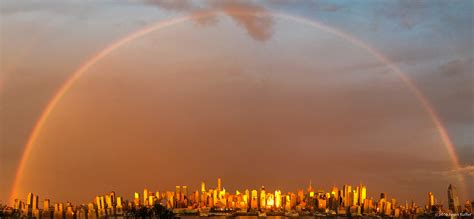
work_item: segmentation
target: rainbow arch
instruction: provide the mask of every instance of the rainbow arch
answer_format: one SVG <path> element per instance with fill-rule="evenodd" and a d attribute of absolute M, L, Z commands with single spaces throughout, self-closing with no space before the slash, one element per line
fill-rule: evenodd
<path fill-rule="evenodd" d="M 49 116 L 62 98 L 78 79 L 90 68 L 98 62 L 122 46 L 132 41 L 152 32 L 194 19 L 199 19 L 214 16 L 220 11 L 214 10 L 185 15 L 158 22 L 131 33 L 117 40 L 90 57 L 76 70 L 72 74 L 58 90 L 48 103 L 35 124 L 29 136 L 19 163 L 13 183 L 9 198 L 10 202 L 14 200 L 16 192 L 18 189 L 21 177 L 24 171 L 26 163 L 30 155 L 32 148 Z M 459 159 L 458 159 L 454 145 L 440 119 L 433 107 L 427 98 L 410 78 L 380 52 L 365 42 L 347 33 L 329 26 L 323 23 L 305 18 L 292 15 L 276 11 L 255 12 L 242 8 L 226 8 L 224 13 L 234 15 L 245 16 L 268 17 L 275 17 L 292 21 L 325 31 L 343 39 L 367 51 L 371 54 L 379 61 L 388 67 L 405 84 L 407 88 L 417 99 L 425 111 L 429 116 L 439 135 L 440 139 L 444 145 L 455 169 L 460 169 Z M 466 187 L 464 181 L 464 177 L 458 173 L 458 180 L 461 182 L 462 190 L 466 192 Z"/>

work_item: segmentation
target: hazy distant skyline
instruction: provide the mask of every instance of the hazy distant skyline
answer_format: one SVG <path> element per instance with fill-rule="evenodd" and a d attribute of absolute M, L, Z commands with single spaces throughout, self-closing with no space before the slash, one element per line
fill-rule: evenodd
<path fill-rule="evenodd" d="M 126 196 L 143 189 L 173 189 L 174 185 L 188 185 L 197 189 L 201 180 L 213 184 L 217 177 L 223 177 L 227 189 L 257 188 L 262 185 L 292 191 L 306 186 L 310 179 L 317 188 L 328 189 L 333 185 L 365 183 L 370 197 L 384 192 L 403 201 L 412 198 L 424 204 L 429 190 L 441 201 L 445 201 L 448 183 L 457 184 L 456 173 L 464 174 L 468 195 L 460 194 L 462 199 L 474 199 L 473 78 L 473 3 L 469 1 L 397 1 L 352 3 L 333 1 L 315 1 L 288 3 L 284 1 L 199 1 L 104 1 L 98 2 L 64 1 L 4 1 L 0 4 L 1 50 L 0 79 L 1 109 L 0 200 L 6 200 L 25 144 L 36 120 L 55 92 L 81 63 L 116 39 L 156 22 L 197 12 L 215 10 L 217 15 L 181 23 L 149 34 L 125 45 L 93 66 L 63 97 L 47 121 L 27 163 L 18 191 L 21 198 L 30 190 L 45 198 L 85 202 L 96 194 L 113 190 Z M 379 50 L 412 78 L 434 106 L 456 147 L 462 169 L 455 170 L 429 117 L 403 83 L 370 53 L 330 33 L 277 17 L 236 16 L 228 10 L 233 7 L 243 8 L 251 13 L 268 13 L 273 10 L 321 22 L 359 38 Z"/>

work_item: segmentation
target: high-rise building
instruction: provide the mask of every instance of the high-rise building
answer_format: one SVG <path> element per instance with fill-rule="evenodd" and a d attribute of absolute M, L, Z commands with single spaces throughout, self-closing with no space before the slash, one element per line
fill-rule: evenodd
<path fill-rule="evenodd" d="M 271 193 L 267 193 L 266 196 L 266 207 L 267 209 L 271 209 L 273 208 L 275 203 L 274 199 L 274 195 Z"/>
<path fill-rule="evenodd" d="M 33 210 L 37 210 L 39 205 L 39 196 L 37 195 L 33 195 L 32 203 L 31 207 Z"/>
<path fill-rule="evenodd" d="M 245 191 L 245 195 L 243 196 L 243 200 L 247 206 L 247 209 L 250 203 L 251 195 L 250 197 L 250 192 L 247 188 Z"/>
<path fill-rule="evenodd" d="M 31 208 L 31 213 L 34 218 L 38 218 L 40 217 L 39 204 L 39 197 L 38 195 L 34 195 L 33 198 L 33 200 Z"/>
<path fill-rule="evenodd" d="M 367 214 L 370 213 L 372 213 L 374 207 L 373 200 L 372 198 L 368 199 L 367 197 L 364 201 L 363 206 L 363 212 Z"/>
<path fill-rule="evenodd" d="M 205 182 L 202 182 L 201 185 L 201 192 L 202 194 L 206 192 L 206 189 Z"/>
<path fill-rule="evenodd" d="M 29 194 L 28 192 L 27 198 L 26 205 L 31 206 L 32 206 L 34 195 L 34 194 L 30 192 Z"/>
<path fill-rule="evenodd" d="M 189 194 L 188 195 L 188 190 L 187 186 L 182 186 L 182 190 L 181 199 L 182 205 L 185 205 L 182 207 L 187 207 L 189 198 L 188 196 Z"/>
<path fill-rule="evenodd" d="M 258 194 L 257 190 L 252 190 L 251 193 L 251 208 L 254 209 L 258 209 L 258 205 L 259 203 L 258 198 Z"/>
<path fill-rule="evenodd" d="M 50 208 L 50 200 L 49 199 L 45 199 L 43 203 L 43 210 L 49 210 Z"/>
<path fill-rule="evenodd" d="M 429 192 L 428 195 L 428 200 L 427 204 L 429 209 L 431 210 L 432 206 L 434 206 L 435 202 L 435 198 L 432 192 Z"/>
<path fill-rule="evenodd" d="M 122 197 L 118 196 L 116 199 L 116 214 L 118 215 L 122 215 L 123 213 Z"/>
<path fill-rule="evenodd" d="M 280 190 L 276 190 L 275 193 L 275 208 L 279 209 L 280 207 L 281 209 L 282 201 L 281 192 Z"/>
<path fill-rule="evenodd" d="M 115 207 L 116 205 L 116 196 L 114 191 L 113 191 L 109 193 L 109 195 L 111 199 L 111 206 L 108 207 Z"/>
<path fill-rule="evenodd" d="M 260 209 L 265 209 L 266 205 L 266 192 L 264 186 L 262 186 L 260 190 Z"/>
<path fill-rule="evenodd" d="M 343 201 L 344 207 L 349 207 L 351 203 L 351 191 L 352 193 L 351 188 L 351 186 L 349 185 L 344 185 L 343 188 L 343 199 L 344 197 Z"/>
<path fill-rule="evenodd" d="M 147 206 L 148 205 L 149 206 L 153 206 L 154 204 L 154 196 L 148 196 Z"/>
<path fill-rule="evenodd" d="M 138 192 L 135 192 L 134 195 L 134 203 L 136 206 L 140 206 L 140 196 Z"/>
<path fill-rule="evenodd" d="M 52 213 L 53 213 L 51 210 L 51 204 L 49 199 L 45 199 L 43 202 L 43 207 L 42 218 L 50 218 L 52 217 Z"/>
<path fill-rule="evenodd" d="M 367 191 L 366 186 L 365 186 L 361 184 L 359 188 L 360 189 L 359 194 L 358 203 L 359 205 L 363 205 L 367 195 Z"/>
<path fill-rule="evenodd" d="M 187 198 L 188 196 L 188 187 L 186 186 L 182 186 L 182 192 L 183 194 L 181 195 Z"/>
<path fill-rule="evenodd" d="M 176 186 L 175 190 L 176 188 L 175 193 L 176 201 L 179 202 L 181 197 L 181 186 Z"/>
<path fill-rule="evenodd" d="M 148 189 L 144 189 L 143 194 L 143 200 L 144 206 L 148 206 L 149 202 L 148 203 L 149 199 L 148 197 L 149 193 Z"/>
<path fill-rule="evenodd" d="M 389 216 L 392 214 L 392 203 L 390 202 L 386 202 L 384 212 L 383 210 L 384 214 L 384 215 Z"/>
<path fill-rule="evenodd" d="M 335 196 L 333 197 L 337 200 L 339 200 L 339 191 L 337 187 L 335 186 L 333 186 L 331 190 L 331 194 Z"/>
<path fill-rule="evenodd" d="M 460 203 L 459 200 L 457 193 L 457 191 L 456 187 L 450 184 L 448 188 L 448 199 L 449 209 L 454 213 L 460 213 L 461 209 Z"/>
<path fill-rule="evenodd" d="M 352 195 L 353 199 L 352 197 L 352 203 L 350 203 L 354 206 L 358 205 L 359 195 L 360 187 L 356 187 L 356 188 L 357 189 L 353 190 Z"/>
<path fill-rule="evenodd" d="M 217 185 L 217 189 L 219 193 L 222 189 L 221 178 L 218 178 Z"/>

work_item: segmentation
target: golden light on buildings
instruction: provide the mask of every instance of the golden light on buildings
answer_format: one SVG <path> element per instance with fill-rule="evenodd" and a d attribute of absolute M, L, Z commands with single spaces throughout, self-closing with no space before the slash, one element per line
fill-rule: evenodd
<path fill-rule="evenodd" d="M 274 195 L 270 193 L 267 193 L 266 200 L 266 207 L 267 209 L 271 209 L 273 208 L 275 204 Z"/>
<path fill-rule="evenodd" d="M 262 186 L 259 191 L 246 189 L 244 193 L 238 190 L 233 194 L 229 193 L 222 187 L 205 191 L 201 183 L 201 193 L 198 189 L 188 195 L 188 186 L 176 186 L 176 191 L 166 191 L 162 193 L 155 193 L 144 188 L 142 200 L 138 192 L 134 192 L 134 198 L 133 202 L 123 201 L 121 196 L 116 197 L 114 192 L 96 196 L 94 200 L 86 206 L 74 206 L 70 203 L 55 203 L 54 208 L 50 208 L 50 201 L 45 198 L 42 211 L 38 207 L 39 196 L 29 192 L 25 200 L 15 200 L 14 208 L 23 216 L 28 217 L 40 218 L 44 211 L 44 218 L 85 218 L 85 215 L 90 215 L 89 218 L 106 218 L 113 215 L 126 215 L 127 210 L 144 208 L 151 209 L 160 205 L 169 209 L 175 209 L 179 212 L 186 211 L 193 212 L 208 211 L 213 208 L 224 215 L 228 211 L 253 214 L 257 212 L 263 213 L 280 214 L 285 213 L 300 215 L 319 213 L 327 214 L 331 212 L 338 214 L 356 216 L 376 214 L 378 216 L 387 216 L 392 217 L 406 215 L 409 209 L 413 214 L 432 213 L 435 206 L 435 199 L 433 193 L 428 192 L 428 203 L 426 208 L 417 207 L 413 202 L 411 209 L 406 202 L 405 207 L 398 206 L 395 198 L 388 199 L 386 193 L 381 193 L 380 200 L 366 199 L 367 188 L 361 184 L 350 191 L 351 186 L 345 184 L 340 192 L 335 186 L 329 193 L 322 190 L 314 192 L 311 185 L 307 192 L 302 189 L 282 195 L 282 190 L 268 191 Z M 336 196 L 341 197 L 336 200 Z"/>
<path fill-rule="evenodd" d="M 258 209 L 258 204 L 259 206 L 258 202 L 259 202 L 258 198 L 258 194 L 257 190 L 252 190 L 251 193 L 251 208 L 254 209 Z"/>
<path fill-rule="evenodd" d="M 262 185 L 260 192 L 260 208 L 265 208 L 266 206 L 266 192 L 264 187 Z"/>
<path fill-rule="evenodd" d="M 275 193 L 275 208 L 279 209 L 279 207 L 280 209 L 282 204 L 282 200 L 281 191 L 280 190 L 276 190 Z"/>

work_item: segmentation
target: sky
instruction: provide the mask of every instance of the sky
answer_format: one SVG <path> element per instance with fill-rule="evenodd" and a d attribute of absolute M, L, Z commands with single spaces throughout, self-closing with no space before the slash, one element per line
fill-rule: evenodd
<path fill-rule="evenodd" d="M 218 1 L 132 1 L 120 0 L 98 1 L 7 1 L 0 2 L 0 203 L 8 200 L 23 151 L 36 122 L 51 99 L 72 74 L 83 63 L 116 40 L 156 23 L 191 15 L 190 19 L 151 32 L 121 46 L 91 66 L 65 93 L 51 112 L 32 147 L 13 195 L 23 197 L 31 191 L 55 201 L 88 202 L 98 194 L 114 191 L 128 197 L 144 188 L 155 190 L 173 190 L 175 185 L 187 185 L 197 190 L 202 180 L 214 187 L 216 177 L 221 177 L 227 190 L 265 187 L 290 191 L 305 187 L 311 179 L 314 187 L 327 190 L 337 184 L 367 184 L 369 197 L 378 198 L 381 191 L 401 201 L 413 199 L 423 206 L 428 192 L 432 191 L 440 202 L 447 204 L 447 187 L 451 183 L 459 187 L 461 200 L 474 199 L 473 39 L 473 1 Z M 373 53 L 324 29 L 276 15 L 274 11 L 316 22 L 360 40 L 381 53 L 413 81 L 433 106 L 454 144 L 460 167 L 455 169 L 433 123 L 419 101 L 387 64 L 377 59 Z M 464 184 L 457 179 L 463 175 Z"/>

